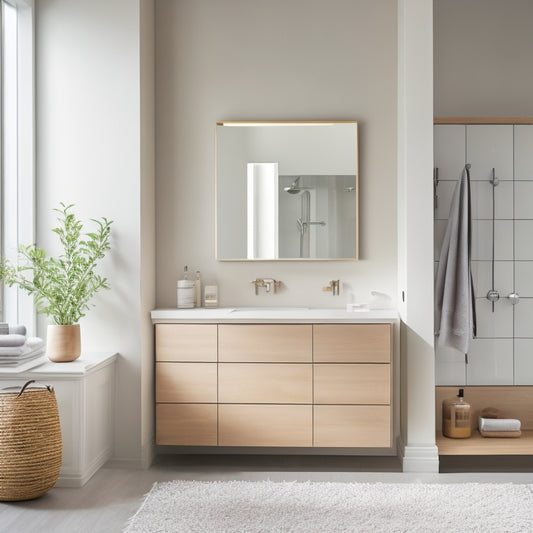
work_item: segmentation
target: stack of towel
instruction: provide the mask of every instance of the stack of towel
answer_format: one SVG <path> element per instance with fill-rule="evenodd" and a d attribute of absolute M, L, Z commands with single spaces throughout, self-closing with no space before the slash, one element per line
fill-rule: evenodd
<path fill-rule="evenodd" d="M 0 323 L 0 365 L 12 367 L 17 366 L 40 357 L 44 354 L 45 348 L 43 339 L 35 337 L 26 337 L 26 327 L 22 325 L 18 325 L 10 326 L 6 323 Z"/>
<path fill-rule="evenodd" d="M 478 420 L 479 425 L 478 425 L 481 435 L 485 437 L 520 437 L 521 433 L 521 423 L 519 419 L 501 418 L 485 418 L 481 415 Z"/>

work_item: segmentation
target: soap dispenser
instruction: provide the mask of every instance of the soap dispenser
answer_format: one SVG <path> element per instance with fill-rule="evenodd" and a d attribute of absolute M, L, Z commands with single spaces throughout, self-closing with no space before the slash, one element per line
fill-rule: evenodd
<path fill-rule="evenodd" d="M 469 438 L 471 435 L 471 407 L 464 399 L 464 389 L 460 388 L 458 392 L 458 395 L 454 398 L 443 401 L 442 426 L 442 431 L 444 436 L 452 438 Z"/>
<path fill-rule="evenodd" d="M 177 283 L 177 308 L 194 308 L 195 290 L 195 282 L 189 279 L 188 268 L 189 267 L 185 266 L 183 276 Z"/>

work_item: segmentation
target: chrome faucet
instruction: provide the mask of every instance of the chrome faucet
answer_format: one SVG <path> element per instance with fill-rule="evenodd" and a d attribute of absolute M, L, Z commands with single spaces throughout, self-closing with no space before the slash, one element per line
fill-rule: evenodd
<path fill-rule="evenodd" d="M 258 278 L 250 282 L 255 285 L 255 294 L 258 295 L 258 288 L 263 287 L 267 293 L 276 293 L 278 289 L 279 289 L 281 285 L 281 281 L 270 278 Z"/>
<path fill-rule="evenodd" d="M 330 280 L 329 285 L 322 288 L 323 291 L 331 291 L 333 296 L 338 295 L 339 295 L 340 291 L 340 280 Z"/>

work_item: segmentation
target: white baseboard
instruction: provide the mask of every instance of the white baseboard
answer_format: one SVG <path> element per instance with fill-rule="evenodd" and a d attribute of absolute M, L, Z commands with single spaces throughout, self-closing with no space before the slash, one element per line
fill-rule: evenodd
<path fill-rule="evenodd" d="M 398 454 L 402 464 L 402 468 L 403 472 L 423 473 L 439 473 L 439 461 L 438 448 L 435 444 L 421 445 L 404 445 L 401 439 L 398 437 Z"/>

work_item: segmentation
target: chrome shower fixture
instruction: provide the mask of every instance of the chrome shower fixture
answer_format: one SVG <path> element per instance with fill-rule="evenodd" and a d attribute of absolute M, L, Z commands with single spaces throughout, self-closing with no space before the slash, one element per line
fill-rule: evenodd
<path fill-rule="evenodd" d="M 301 190 L 298 186 L 298 183 L 300 179 L 299 175 L 292 183 L 290 186 L 284 188 L 284 191 L 290 194 L 297 194 L 301 192 Z"/>
<path fill-rule="evenodd" d="M 306 190 L 312 190 L 313 188 L 311 187 L 299 186 L 299 182 L 301 178 L 301 176 L 297 176 L 290 186 L 284 187 L 284 191 L 290 194 L 296 195 Z"/>
<path fill-rule="evenodd" d="M 490 302 L 494 302 L 499 300 L 500 296 L 498 291 L 494 289 L 492 289 L 488 291 L 486 297 Z"/>

